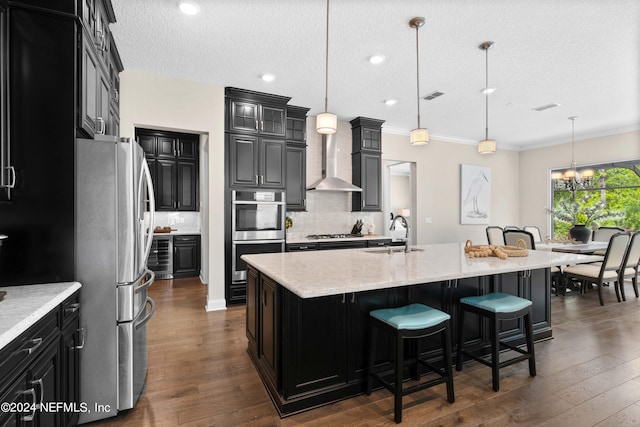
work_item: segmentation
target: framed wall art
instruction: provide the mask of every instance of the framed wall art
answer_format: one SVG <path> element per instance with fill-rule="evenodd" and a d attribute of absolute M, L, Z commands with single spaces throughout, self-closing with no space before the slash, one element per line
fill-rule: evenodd
<path fill-rule="evenodd" d="M 461 190 L 460 213 L 460 224 L 490 224 L 491 195 L 491 170 L 487 167 L 461 164 Z"/>

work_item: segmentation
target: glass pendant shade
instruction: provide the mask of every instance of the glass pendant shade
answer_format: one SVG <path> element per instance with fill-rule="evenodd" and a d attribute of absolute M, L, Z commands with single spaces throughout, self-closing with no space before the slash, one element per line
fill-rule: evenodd
<path fill-rule="evenodd" d="M 337 132 L 337 115 L 327 112 L 323 112 L 325 113 L 318 114 L 316 120 L 316 132 L 323 134 L 331 134 Z"/>
<path fill-rule="evenodd" d="M 565 171 L 563 180 L 564 179 L 574 179 L 576 176 L 576 170 L 574 169 L 570 169 L 566 171 Z"/>
<path fill-rule="evenodd" d="M 429 134 L 427 129 L 423 128 L 415 128 L 410 133 L 410 145 L 426 145 L 429 141 Z"/>
<path fill-rule="evenodd" d="M 480 141 L 478 145 L 478 152 L 481 154 L 491 154 L 496 152 L 496 141 L 491 139 L 486 139 L 481 141 Z"/>
<path fill-rule="evenodd" d="M 563 175 L 561 172 L 553 172 L 551 175 L 551 179 L 555 180 L 562 179 Z"/>
<path fill-rule="evenodd" d="M 590 169 L 588 169 L 580 172 L 581 177 L 585 179 L 592 178 L 594 175 L 594 171 Z"/>

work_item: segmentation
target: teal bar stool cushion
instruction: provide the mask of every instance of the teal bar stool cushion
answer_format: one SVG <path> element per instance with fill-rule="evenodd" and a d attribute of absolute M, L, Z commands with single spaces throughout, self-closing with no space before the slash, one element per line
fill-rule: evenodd
<path fill-rule="evenodd" d="M 532 305 L 532 301 L 515 296 L 497 292 L 496 292 L 485 295 L 479 296 L 465 297 L 460 299 L 461 303 L 466 304 L 495 313 L 508 313 L 518 311 Z"/>
<path fill-rule="evenodd" d="M 450 315 L 441 311 L 422 304 L 415 303 L 406 306 L 395 308 L 380 309 L 371 311 L 370 315 L 387 324 L 397 329 L 401 329 L 414 330 L 427 328 L 433 326 L 450 319 Z"/>

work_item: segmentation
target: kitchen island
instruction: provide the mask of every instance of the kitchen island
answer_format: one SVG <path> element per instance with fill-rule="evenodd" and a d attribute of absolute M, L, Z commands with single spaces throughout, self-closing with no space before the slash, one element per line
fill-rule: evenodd
<path fill-rule="evenodd" d="M 550 267 L 594 261 L 597 257 L 541 251 L 530 251 L 527 257 L 514 257 L 507 259 L 466 257 L 463 244 L 418 245 L 411 253 L 404 253 L 402 247 L 340 250 L 248 255 L 242 256 L 249 266 L 247 281 L 247 325 L 248 351 L 280 415 L 284 416 L 359 394 L 364 393 L 368 319 L 370 310 L 419 302 L 450 313 L 455 331 L 458 301 L 461 297 L 499 291 L 532 299 L 535 340 L 552 338 L 550 303 Z M 465 347 L 488 353 L 489 326 L 478 317 L 469 316 L 465 322 Z M 523 325 L 517 320 L 502 323 L 500 339 L 517 344 L 524 341 Z M 383 342 L 377 346 L 376 366 L 391 363 L 392 342 Z M 437 361 L 440 342 L 424 343 L 422 350 Z"/>

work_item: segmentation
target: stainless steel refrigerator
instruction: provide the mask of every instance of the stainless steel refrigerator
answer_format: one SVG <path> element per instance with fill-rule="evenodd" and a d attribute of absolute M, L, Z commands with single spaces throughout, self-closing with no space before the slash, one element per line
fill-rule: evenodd
<path fill-rule="evenodd" d="M 136 141 L 97 136 L 94 140 L 76 139 L 76 279 L 82 283 L 81 296 L 81 325 L 86 330 L 85 342 L 80 361 L 80 401 L 86 403 L 90 412 L 80 414 L 80 424 L 117 415 L 118 411 L 132 408 L 144 390 L 147 368 L 147 353 L 146 330 L 148 321 L 154 313 L 154 302 L 147 294 L 148 287 L 153 283 L 154 275 L 146 266 L 153 237 L 153 225 L 155 208 L 152 181 L 143 150 Z"/>

